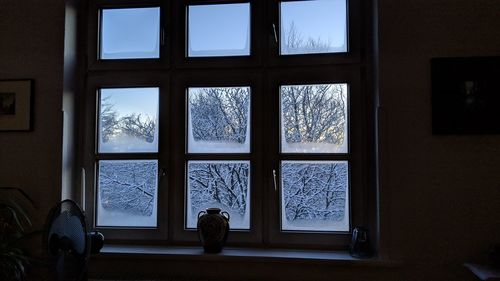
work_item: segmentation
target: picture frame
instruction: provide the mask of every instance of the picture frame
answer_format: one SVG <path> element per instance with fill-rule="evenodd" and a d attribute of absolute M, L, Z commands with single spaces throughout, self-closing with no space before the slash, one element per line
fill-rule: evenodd
<path fill-rule="evenodd" d="M 432 101 L 432 134 L 437 135 L 477 135 L 500 134 L 500 115 L 498 111 L 500 104 L 500 82 L 500 57 L 448 57 L 446 58 L 435 58 L 431 59 Z"/>
<path fill-rule="evenodd" d="M 33 104 L 32 98 L 33 88 L 33 80 L 27 79 L 23 80 L 0 80 L 0 131 L 31 131 L 33 122 L 32 118 Z"/>

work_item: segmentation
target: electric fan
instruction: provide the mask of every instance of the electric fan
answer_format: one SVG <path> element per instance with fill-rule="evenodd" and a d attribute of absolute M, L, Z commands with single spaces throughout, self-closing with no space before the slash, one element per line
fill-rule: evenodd
<path fill-rule="evenodd" d="M 83 281 L 87 279 L 87 266 L 90 254 L 94 254 L 98 253 L 102 247 L 104 238 L 102 234 L 98 232 L 87 232 L 87 226 L 84 214 L 77 204 L 71 200 L 64 200 L 57 205 L 51 212 L 48 218 L 47 226 L 45 232 L 45 240 L 47 244 L 46 250 L 53 266 L 57 281 Z"/>

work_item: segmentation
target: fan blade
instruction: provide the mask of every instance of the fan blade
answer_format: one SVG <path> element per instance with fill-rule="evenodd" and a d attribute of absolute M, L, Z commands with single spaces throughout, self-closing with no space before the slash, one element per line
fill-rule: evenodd
<path fill-rule="evenodd" d="M 85 264 L 81 258 L 77 257 L 70 253 L 61 253 L 57 258 L 56 265 L 56 269 L 57 281 L 80 280 L 82 273 L 85 269 Z"/>
<path fill-rule="evenodd" d="M 56 264 L 56 275 L 57 281 L 64 281 L 65 279 L 65 270 L 66 261 L 65 263 L 66 257 L 66 255 L 64 254 L 60 254 L 57 259 Z"/>

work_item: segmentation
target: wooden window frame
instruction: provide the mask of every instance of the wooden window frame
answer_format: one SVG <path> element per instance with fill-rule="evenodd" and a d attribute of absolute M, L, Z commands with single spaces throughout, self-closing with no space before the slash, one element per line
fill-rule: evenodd
<path fill-rule="evenodd" d="M 170 128 L 168 110 L 159 110 L 158 137 L 158 153 L 99 153 L 97 149 L 98 135 L 97 131 L 99 119 L 98 120 L 99 90 L 107 88 L 159 87 L 159 108 L 169 108 L 169 97 L 168 90 L 169 82 L 164 79 L 164 74 L 153 72 L 129 73 L 114 72 L 105 75 L 95 74 L 89 74 L 87 78 L 86 121 L 84 138 L 85 148 L 84 157 L 86 173 L 85 208 L 92 228 L 101 231 L 106 236 L 107 240 L 124 241 L 142 240 L 146 239 L 152 241 L 163 240 L 168 232 L 168 212 L 159 210 L 166 210 L 168 198 L 168 182 L 159 174 L 163 167 L 164 159 L 168 158 L 168 151 L 163 148 L 168 147 L 170 141 L 167 133 Z M 98 190 L 98 170 L 97 166 L 99 160 L 124 160 L 127 159 L 154 159 L 158 160 L 158 201 L 157 228 L 141 227 L 107 227 L 97 226 L 96 199 Z"/>
<path fill-rule="evenodd" d="M 181 0 L 177 1 L 173 1 L 173 9 L 179 15 L 184 15 L 175 18 L 172 36 L 173 46 L 173 56 L 172 60 L 176 67 L 181 68 L 195 69 L 202 68 L 214 68 L 257 67 L 262 63 L 263 51 L 263 40 L 259 34 L 262 32 L 263 24 L 261 21 L 255 20 L 255 18 L 263 18 L 263 1 L 239 0 L 213 0 L 209 1 L 201 0 Z M 187 39 L 188 33 L 187 29 L 188 11 L 188 6 L 193 5 L 202 5 L 235 4 L 238 3 L 250 3 L 250 55 L 246 56 L 196 57 L 187 57 Z"/>
<path fill-rule="evenodd" d="M 272 93 L 272 101 L 267 105 L 271 107 L 267 111 L 276 117 L 268 117 L 271 122 L 269 132 L 273 133 L 273 142 L 265 154 L 269 156 L 265 162 L 269 164 L 267 170 L 270 175 L 273 169 L 277 171 L 278 192 L 270 188 L 267 194 L 269 209 L 270 219 L 267 227 L 269 232 L 269 244 L 281 247 L 288 247 L 311 248 L 337 250 L 345 250 L 350 240 L 350 232 L 354 226 L 366 225 L 365 211 L 365 195 L 367 172 L 363 164 L 367 162 L 366 152 L 367 140 L 366 142 L 364 120 L 358 113 L 363 111 L 364 107 L 359 68 L 354 65 L 336 65 L 334 66 L 320 66 L 316 67 L 306 66 L 276 70 L 269 73 L 268 93 Z M 281 189 L 279 178 L 281 174 L 280 163 L 287 160 L 331 161 L 340 160 L 346 160 L 349 164 L 349 210 L 350 228 L 349 232 L 319 232 L 281 231 L 280 193 Z M 280 153 L 280 122 L 279 118 L 280 102 L 279 86 L 299 84 L 324 84 L 347 83 L 348 87 L 348 153 Z M 269 175 L 269 183 L 272 179 Z"/>
<path fill-rule="evenodd" d="M 139 70 L 143 69 L 154 70 L 163 70 L 168 69 L 170 64 L 169 53 L 171 48 L 167 36 L 172 24 L 168 14 L 171 9 L 171 1 L 151 0 L 94 0 L 89 4 L 87 40 L 87 69 L 91 71 L 102 70 L 102 71 L 123 70 Z M 100 29 L 100 25 L 102 14 L 102 9 L 142 8 L 149 8 L 152 7 L 160 7 L 160 35 L 159 58 L 122 59 L 100 59 L 100 38 L 101 34 Z"/>
<path fill-rule="evenodd" d="M 255 1 L 229 0 L 216 0 L 212 1 L 194 0 L 171 1 L 165 0 L 92 0 L 88 6 L 87 59 L 87 76 L 85 104 L 82 108 L 85 127 L 82 146 L 83 164 L 86 170 L 86 209 L 94 227 L 104 232 L 108 241 L 146 244 L 199 245 L 196 231 L 184 229 L 186 160 L 251 160 L 251 231 L 231 231 L 227 245 L 240 246 L 345 250 L 350 240 L 350 233 L 314 233 L 280 232 L 279 192 L 274 191 L 272 169 L 279 171 L 280 160 L 349 160 L 350 227 L 371 225 L 372 216 L 368 212 L 372 199 L 367 199 L 370 173 L 370 136 L 371 128 L 369 107 L 371 98 L 364 83 L 365 65 L 361 43 L 361 0 L 347 0 L 348 42 L 348 52 L 342 53 L 291 55 L 279 56 L 279 47 L 274 38 L 272 23 L 279 30 L 279 3 L 286 0 Z M 131 156 L 99 155 L 96 151 L 96 95 L 98 88 L 121 87 L 160 87 L 160 101 L 158 168 L 166 171 L 166 177 L 162 178 L 158 187 L 158 229 L 97 227 L 95 226 L 96 160 Z M 279 121 L 279 85 L 332 83 L 349 83 L 349 150 L 347 154 L 280 154 Z M 251 86 L 251 152 L 247 154 L 186 154 L 186 87 L 235 86 Z M 251 2 L 251 56 L 221 57 L 186 57 L 187 5 L 241 3 Z M 100 60 L 98 48 L 100 10 L 110 8 L 160 7 L 161 41 L 159 59 L 136 59 Z M 264 140 L 268 135 L 272 135 L 271 140 Z"/>

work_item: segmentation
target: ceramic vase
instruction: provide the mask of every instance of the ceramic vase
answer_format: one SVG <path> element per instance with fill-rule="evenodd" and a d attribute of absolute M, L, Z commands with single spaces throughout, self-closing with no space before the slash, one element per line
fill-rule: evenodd
<path fill-rule="evenodd" d="M 221 209 L 217 208 L 209 208 L 204 211 L 200 211 L 198 214 L 198 218 L 197 227 L 199 238 L 206 253 L 219 253 L 222 249 L 225 244 L 229 231 L 229 221 L 230 215 L 226 212 L 221 212 Z"/>

